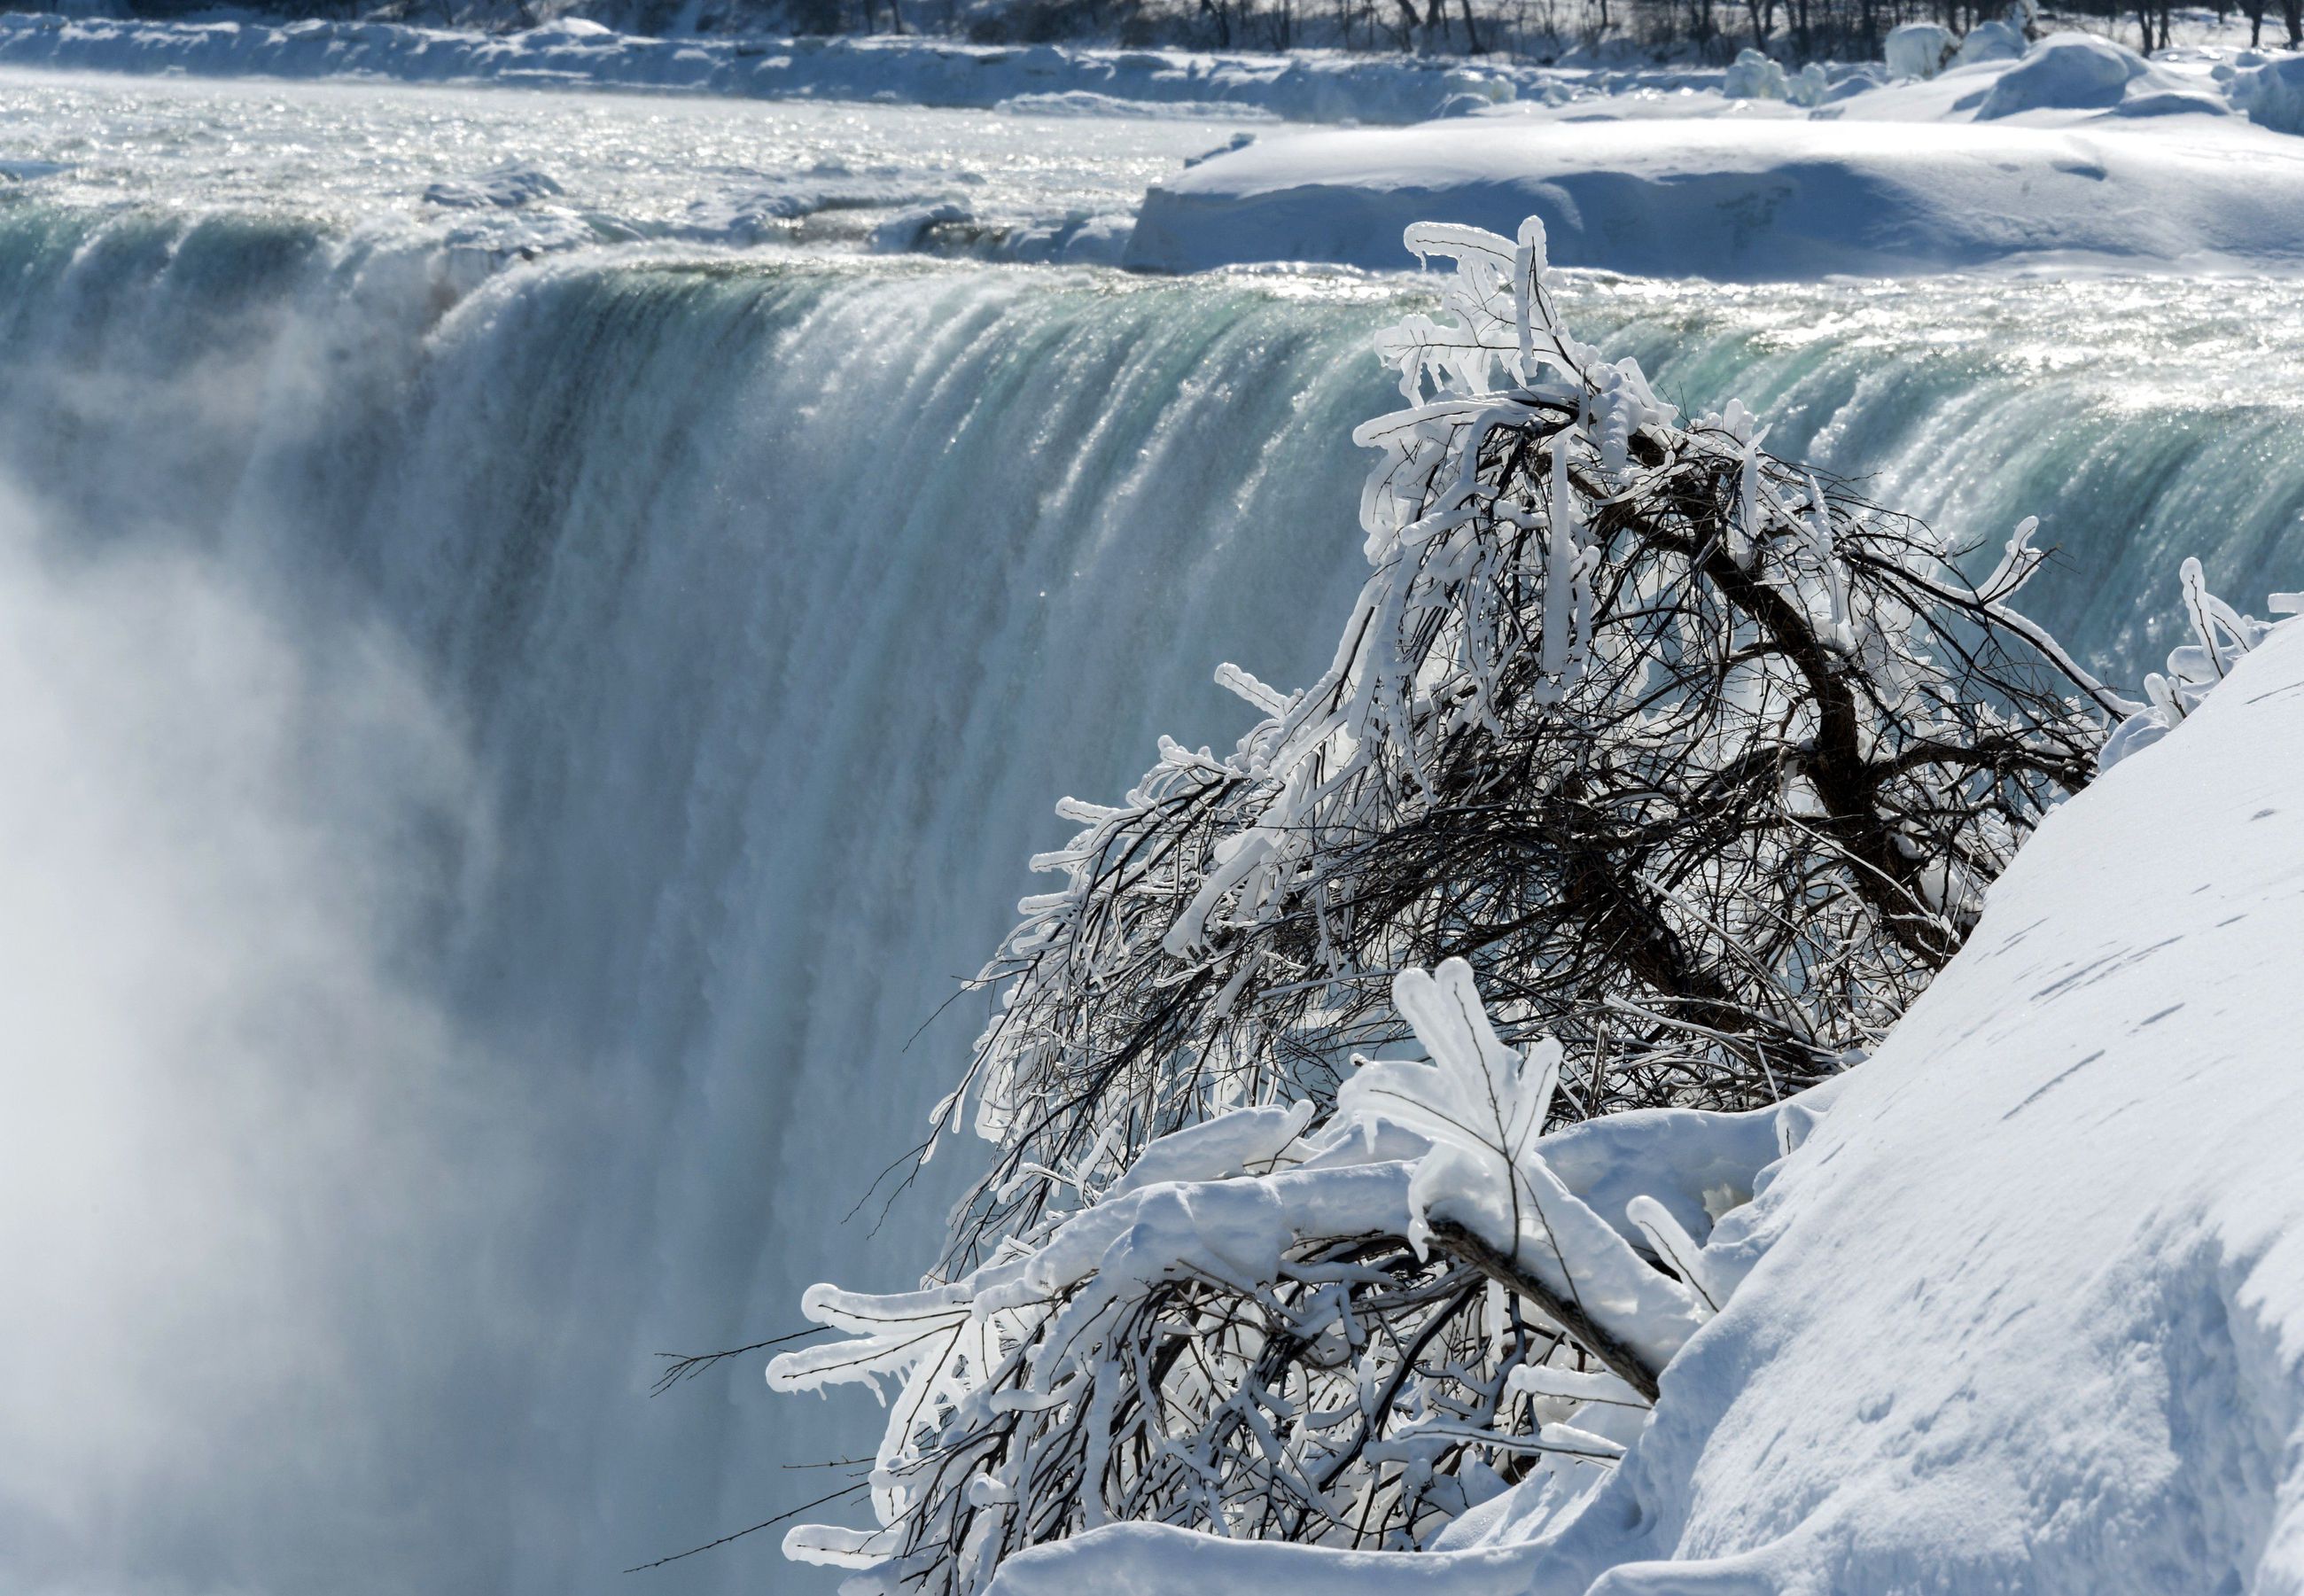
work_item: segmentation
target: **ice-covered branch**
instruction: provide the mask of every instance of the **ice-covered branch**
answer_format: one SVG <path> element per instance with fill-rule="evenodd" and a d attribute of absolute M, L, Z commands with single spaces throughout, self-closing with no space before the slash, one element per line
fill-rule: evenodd
<path fill-rule="evenodd" d="M 2242 614 L 2208 590 L 2199 560 L 2188 556 L 2180 566 L 2179 580 L 2188 630 L 2193 641 L 2174 649 L 2166 658 L 2166 675 L 2147 674 L 2144 685 L 2147 703 L 2126 706 L 2131 711 L 2118 724 L 2100 752 L 2100 764 L 2105 768 L 2161 739 L 2183 721 L 2223 680 L 2241 656 L 2256 648 L 2278 623 L 2266 623 Z M 2293 615 L 2304 608 L 2304 593 L 2271 594 L 2268 606 L 2274 614 Z"/>
<path fill-rule="evenodd" d="M 1371 569 L 1326 672 L 1302 692 L 1282 692 L 1227 665 L 1217 675 L 1262 715 L 1228 754 L 1162 743 L 1160 761 L 1117 804 L 1063 806 L 1080 833 L 1034 863 L 1057 875 L 983 974 L 1003 1000 L 938 1127 L 957 1128 L 968 1100 L 1001 1162 L 957 1222 L 951 1269 L 1081 1196 L 1054 1172 L 1083 1169 L 1091 1187 L 1149 1140 L 1240 1104 L 1332 1098 L 1343 1057 L 1398 1034 L 1384 999 L 1393 971 L 1461 955 L 1476 965 L 1509 1036 L 1552 1033 L 1577 1061 L 1553 1111 L 1571 1119 L 1648 1105 L 1753 1106 L 1826 1076 L 1868 1047 L 1959 947 L 1987 884 L 2045 809 L 2092 776 L 2103 716 L 2131 711 L 2009 605 L 2041 561 L 2025 527 L 1980 587 L 1965 581 L 1936 536 L 1763 450 L 1759 424 L 1741 404 L 1685 424 L 1656 396 L 1635 361 L 1605 360 L 1560 326 L 1547 283 L 1540 225 L 1510 240 L 1453 225 L 1411 228 L 1410 249 L 1455 261 L 1438 316 L 1410 316 L 1376 340 L 1409 403 L 1355 433 L 1377 456 L 1362 493 L 1361 531 Z"/>
<path fill-rule="evenodd" d="M 1397 977 L 1393 1000 L 1429 1059 L 1360 1062 L 1325 1121 L 1307 1132 L 1310 1107 L 1240 1109 L 1155 1142 L 1099 1198 L 1010 1256 L 946 1286 L 878 1297 L 816 1286 L 807 1313 L 849 1338 L 779 1356 L 769 1380 L 784 1391 L 892 1380 L 898 1385 L 872 1479 L 875 1528 L 799 1527 L 786 1537 L 790 1555 L 861 1570 L 863 1589 L 976 1592 L 1011 1551 L 1108 1522 L 1145 1518 L 1220 1533 L 1356 1545 L 1419 1545 L 1476 1499 L 1544 1467 L 1572 1494 L 1632 1441 L 1664 1367 L 1732 1288 L 1734 1270 L 1711 1267 L 1684 1220 L 1690 1190 L 1748 1194 L 1784 1143 L 1775 1122 L 1808 1112 L 1799 1103 L 1739 1116 L 1686 1111 L 1622 1118 L 1602 1159 L 1580 1130 L 1543 1134 L 1560 1054 L 1547 1043 L 1525 1058 L 1498 1040 L 1463 962 Z"/>

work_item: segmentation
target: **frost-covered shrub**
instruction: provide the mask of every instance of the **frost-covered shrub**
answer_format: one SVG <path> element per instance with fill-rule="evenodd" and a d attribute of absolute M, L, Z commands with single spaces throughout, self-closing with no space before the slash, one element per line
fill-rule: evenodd
<path fill-rule="evenodd" d="M 1400 1035 L 1387 1001 L 1393 972 L 1464 956 L 1512 1036 L 1557 1035 L 1576 1062 L 1559 1111 L 1574 1118 L 1639 1106 L 1752 1107 L 1822 1078 L 1872 1043 L 1958 947 L 1987 883 L 2046 806 L 2088 778 L 2098 735 L 2092 712 L 2127 713 L 2005 603 L 2042 559 L 2020 535 L 1980 588 L 1962 580 L 1936 536 L 1765 451 L 1763 430 L 1741 406 L 1681 426 L 1631 361 L 1605 361 L 1555 323 L 1534 224 L 1517 245 L 1468 228 L 1419 227 L 1413 247 L 1460 258 L 1446 322 L 1415 315 L 1378 339 L 1410 407 L 1362 426 L 1356 437 L 1381 454 L 1363 495 L 1364 548 L 1373 567 L 1327 673 L 1306 691 L 1282 693 L 1228 665 L 1217 675 L 1264 715 L 1228 755 L 1173 744 L 1120 804 L 1063 803 L 1080 832 L 1035 864 L 1056 875 L 983 975 L 1004 992 L 964 1082 L 937 1113 L 939 1133 L 972 1118 L 1002 1152 L 958 1226 L 952 1266 L 1043 1216 L 1060 1169 L 1105 1179 L 1152 1139 L 1239 1105 L 1305 1097 L 1326 1103 L 1351 1052 Z"/>
<path fill-rule="evenodd" d="M 789 1549 L 913 1590 L 976 1591 L 1009 1552 L 1118 1517 L 1339 1545 L 1422 1545 L 1465 1507 L 1541 1469 L 1566 1498 L 1632 1437 L 1665 1363 L 1736 1282 L 1714 1229 L 1962 941 L 1989 884 L 2047 806 L 2090 778 L 2105 722 L 2144 709 L 2105 690 L 2006 603 L 2043 561 L 2021 525 L 1982 582 L 1962 576 L 1944 539 L 1763 448 L 1765 431 L 1741 404 L 1684 423 L 1630 361 L 1607 361 L 1558 324 L 1535 222 L 1515 241 L 1453 225 L 1410 228 L 1410 250 L 1455 260 L 1443 318 L 1410 315 L 1376 342 L 1408 404 L 1355 432 L 1376 454 L 1360 517 L 1371 571 L 1322 678 L 1284 693 L 1228 665 L 1217 674 L 1261 718 L 1227 755 L 1173 744 L 1119 804 L 1063 803 L 1080 833 L 1034 864 L 1056 875 L 983 974 L 1002 1000 L 933 1133 L 972 1123 L 997 1150 L 921 1291 L 879 1298 L 816 1287 L 808 1312 L 854 1339 L 779 1359 L 772 1378 L 793 1390 L 859 1377 L 902 1384 L 871 1480 L 877 1528 L 795 1531 Z M 1431 1064 L 1358 1062 L 1414 1038 Z"/>
<path fill-rule="evenodd" d="M 1792 104 L 1810 108 L 1825 104 L 1833 87 L 1830 78 L 1822 65 L 1812 61 L 1804 65 L 1799 74 L 1788 81 L 1787 97 Z"/>
<path fill-rule="evenodd" d="M 1466 1510 L 1519 1483 L 1529 1512 L 1563 1511 L 1599 1482 L 1639 1431 L 1665 1363 L 1731 1295 L 1755 1257 L 1717 1218 L 1741 1205 L 1827 1108 L 1836 1081 L 1768 1111 L 1639 1113 L 1545 1136 L 1563 1056 L 1548 1040 L 1522 1055 L 1499 1041 L 1462 962 L 1398 976 L 1394 999 L 1431 1062 L 1362 1061 L 1317 1131 L 1309 1102 L 1241 1108 L 1159 1141 L 1078 1212 L 951 1283 L 883 1296 L 814 1287 L 807 1312 L 849 1338 L 777 1357 L 770 1382 L 791 1392 L 854 1381 L 896 1388 L 871 1478 L 875 1528 L 801 1525 L 785 1536 L 788 1556 L 860 1570 L 849 1592 L 980 1592 L 1008 1554 L 1114 1521 L 1148 1520 L 1224 1535 L 1397 1549 L 1425 1545 Z"/>
<path fill-rule="evenodd" d="M 1724 73 L 1723 89 L 1725 98 L 1783 100 L 1789 98 L 1791 84 L 1781 64 L 1758 49 L 1744 48 Z"/>

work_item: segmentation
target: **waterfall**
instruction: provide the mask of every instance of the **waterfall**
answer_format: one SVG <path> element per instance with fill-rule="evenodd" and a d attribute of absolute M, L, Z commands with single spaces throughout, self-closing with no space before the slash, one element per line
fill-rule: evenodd
<path fill-rule="evenodd" d="M 911 1145 L 987 1011 L 961 989 L 1007 924 L 1058 795 L 1110 796 L 1146 764 L 1156 733 L 1223 745 L 1248 717 L 1209 678 L 1224 658 L 1281 684 L 1315 675 L 1361 576 L 1352 422 L 1393 403 L 1365 337 L 1419 290 L 1414 281 L 1230 277 L 1178 282 L 950 266 L 599 256 L 522 265 L 467 292 L 468 266 L 383 228 L 346 237 L 283 216 L 77 213 L 20 205 L 0 214 L 0 615 L 48 615 L 58 679 L 0 677 L 68 715 L 112 714 L 121 759 L 73 779 L 249 813 L 296 846 L 184 888 L 186 936 L 133 965 L 259 963 L 292 1009 L 315 981 L 275 902 L 325 900 L 333 998 L 266 1044 L 258 1085 L 209 1100 L 219 1050 L 190 1043 L 126 1089 L 205 1105 L 218 1145 L 262 1174 L 213 1182 L 220 1222 L 301 1201 L 367 1214 L 374 1258 L 341 1258 L 331 1233 L 267 1235 L 270 1284 L 241 1292 L 114 1254 L 105 1219 L 72 1220 L 116 1294 L 180 1293 L 190 1338 L 130 1359 L 122 1396 L 212 1466 L 157 1485 L 111 1472 L 101 1442 L 1 1540 L 32 1580 L 101 1558 L 119 1582 L 288 1592 L 826 1589 L 775 1559 L 776 1530 L 632 1581 L 616 1573 L 824 1494 L 851 1473 L 786 1468 L 867 1448 L 869 1407 L 770 1398 L 754 1354 L 650 1401 L 651 1352 L 724 1346 L 790 1329 L 811 1279 L 891 1287 L 916 1273 L 970 1152 L 948 1147 L 879 1225 L 874 1178 Z M 1868 479 L 1875 497 L 1995 544 L 2028 512 L 2068 551 L 2032 607 L 2087 652 L 2133 669 L 2173 621 L 2173 561 L 2198 552 L 2236 599 L 2294 582 L 2282 557 L 2304 499 L 2303 389 L 2207 284 L 1858 284 L 1741 290 L 1592 279 L 1565 295 L 1586 336 L 1640 356 L 1662 394 L 1702 409 L 1737 395 L 1776 426 L 1770 446 Z M 123 700 L 142 682 L 185 747 L 163 761 Z M 165 1206 L 160 1176 L 94 1161 L 81 1179 Z M 244 1101 L 312 1142 L 278 1168 Z M 281 747 L 318 753 L 292 790 L 258 779 Z M 218 665 L 207 641 L 238 616 L 263 647 Z M 318 1351 L 228 1328 L 274 1309 Z M 260 1403 L 229 1371 L 270 1355 L 284 1371 Z M 2073 324 L 2095 335 L 2087 363 L 2060 354 Z M 237 930 L 206 947 L 216 904 Z"/>

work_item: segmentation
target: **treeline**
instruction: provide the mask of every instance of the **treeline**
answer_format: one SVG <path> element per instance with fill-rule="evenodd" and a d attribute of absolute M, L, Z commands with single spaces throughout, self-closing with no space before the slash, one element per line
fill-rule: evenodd
<path fill-rule="evenodd" d="M 963 37 L 983 43 L 1034 43 L 1097 38 L 1126 46 L 1262 50 L 1318 47 L 1468 55 L 1499 55 L 1545 64 L 1574 55 L 1614 54 L 1723 63 L 1755 45 L 1795 66 L 1808 60 L 1877 61 L 1889 31 L 1909 22 L 1935 22 L 1958 34 L 2010 13 L 2010 0 L 792 0 L 818 30 L 920 31 Z M 2304 0 L 2246 0 L 2213 10 L 2179 10 L 2166 0 L 2078 0 L 2033 21 L 2035 32 L 2075 26 L 2106 33 L 2136 48 L 2161 48 L 2173 42 L 2177 21 L 2250 24 L 2256 43 L 2304 46 Z"/>
<path fill-rule="evenodd" d="M 1536 63 L 1614 56 L 1720 63 L 1755 45 L 1794 66 L 1809 60 L 1878 61 L 1888 32 L 1907 22 L 1937 22 L 1957 34 L 2008 13 L 2010 0 L 289 0 L 256 8 L 284 15 L 353 17 L 508 31 L 572 14 L 636 33 L 692 31 L 714 34 L 925 34 L 987 44 L 1082 43 L 1254 51 L 1321 48 L 1470 56 L 1500 55 Z M 2214 11 L 2178 10 L 2167 0 L 2076 0 L 2035 23 L 2036 30 L 2080 25 L 2148 50 L 2174 43 L 2176 25 L 2247 24 L 2253 43 L 2304 47 L 2304 0 L 2238 0 Z M 127 0 L 131 14 L 165 16 L 208 8 L 213 0 Z M 0 0 L 4 8 L 38 0 Z"/>
<path fill-rule="evenodd" d="M 1362 52 L 1507 56 L 1537 64 L 1599 55 L 1721 63 L 1756 45 L 1794 66 L 1809 60 L 1878 61 L 1888 32 L 1908 22 L 1935 22 L 1958 34 L 2010 13 L 2010 0 L 718 0 L 707 2 L 700 21 L 708 30 L 757 30 L 767 10 L 799 32 L 924 32 L 989 44 L 1101 41 L 1123 46 L 1250 50 L 1338 48 Z M 2167 0 L 2077 0 L 2034 21 L 2035 32 L 2078 25 L 2148 50 L 2173 43 L 2176 23 L 2249 23 L 2258 43 L 2304 46 L 2304 0 L 2245 0 L 2216 9 L 2180 11 Z M 595 0 L 583 10 L 610 21 L 599 5 L 633 7 L 634 0 Z M 677 0 L 636 0 L 672 14 Z"/>

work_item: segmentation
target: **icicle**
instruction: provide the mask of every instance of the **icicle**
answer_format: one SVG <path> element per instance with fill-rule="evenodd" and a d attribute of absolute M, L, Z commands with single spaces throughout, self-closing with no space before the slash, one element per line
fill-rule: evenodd
<path fill-rule="evenodd" d="M 1762 538 L 1760 446 L 1766 436 L 1764 429 L 1743 441 L 1739 516 L 1729 531 L 1729 553 L 1740 569 L 1752 569 Z M 1732 401 L 1731 414 L 1741 410 L 1741 404 Z"/>
<path fill-rule="evenodd" d="M 2181 565 L 2180 577 L 2187 615 L 2214 678 L 2220 681 L 2226 673 L 2222 649 L 2218 645 L 2210 597 L 2207 593 L 2203 571 L 2198 557 L 2187 557 Z"/>
<path fill-rule="evenodd" d="M 1538 665 L 1544 675 L 1557 683 L 1568 666 L 1576 551 L 1573 531 L 1575 510 L 1568 468 L 1569 434 L 1565 430 L 1554 436 L 1552 452 L 1550 532 Z"/>
<path fill-rule="evenodd" d="M 1844 654 L 1854 648 L 1846 573 L 1834 548 L 1826 498 L 1816 476 L 1811 471 L 1807 478 L 1810 497 L 1809 540 L 1824 575 L 1830 608 L 1825 632 L 1826 643 Z"/>

